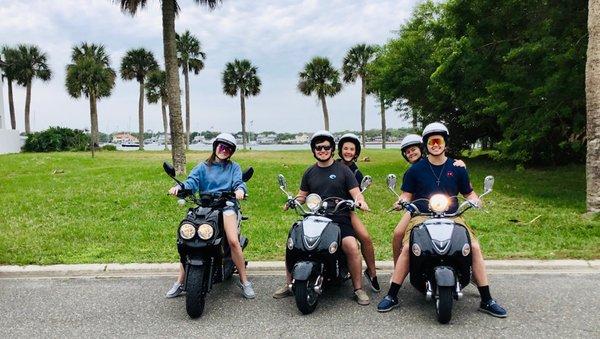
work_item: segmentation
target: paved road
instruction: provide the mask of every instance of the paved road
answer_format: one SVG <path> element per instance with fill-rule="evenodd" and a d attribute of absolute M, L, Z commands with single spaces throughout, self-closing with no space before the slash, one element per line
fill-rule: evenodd
<path fill-rule="evenodd" d="M 167 276 L 52 278 L 20 278 L 0 279 L 0 337 L 65 337 L 146 336 L 211 337 L 215 336 L 318 337 L 348 336 L 353 337 L 438 337 L 442 335 L 476 337 L 600 337 L 600 274 L 572 274 L 492 274 L 492 294 L 509 309 L 509 318 L 498 319 L 476 311 L 479 299 L 476 289 L 470 285 L 465 291 L 465 297 L 455 305 L 452 322 L 448 325 L 440 325 L 435 321 L 433 305 L 427 302 L 410 286 L 404 286 L 400 292 L 402 307 L 386 314 L 380 314 L 375 311 L 375 305 L 380 296 L 374 295 L 373 304 L 365 307 L 357 305 L 350 297 L 352 289 L 349 284 L 325 294 L 313 315 L 302 316 L 297 310 L 293 299 L 275 300 L 269 295 L 282 280 L 281 276 L 256 275 L 252 277 L 259 297 L 255 300 L 243 300 L 238 289 L 232 282 L 217 285 L 209 295 L 204 316 L 196 321 L 187 317 L 184 298 L 166 299 L 162 296 L 174 280 Z M 387 282 L 389 275 L 385 274 L 380 279 Z"/>

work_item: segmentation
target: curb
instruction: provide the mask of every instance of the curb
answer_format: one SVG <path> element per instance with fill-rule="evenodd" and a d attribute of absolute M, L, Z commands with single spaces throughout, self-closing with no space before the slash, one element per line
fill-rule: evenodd
<path fill-rule="evenodd" d="M 75 277 L 84 276 L 101 277 L 124 276 L 159 276 L 176 274 L 178 269 L 178 263 L 141 263 L 119 264 L 80 264 L 66 265 L 62 264 L 56 265 L 34 265 L 20 266 L 14 265 L 0 266 L 0 278 L 51 277 Z M 486 260 L 487 270 L 491 273 L 507 274 L 516 273 L 553 273 L 557 274 L 566 273 L 600 273 L 600 260 Z M 283 261 L 257 261 L 248 263 L 248 273 L 252 275 L 283 275 L 285 266 Z M 376 266 L 383 273 L 391 273 L 393 268 L 392 261 L 377 261 Z"/>

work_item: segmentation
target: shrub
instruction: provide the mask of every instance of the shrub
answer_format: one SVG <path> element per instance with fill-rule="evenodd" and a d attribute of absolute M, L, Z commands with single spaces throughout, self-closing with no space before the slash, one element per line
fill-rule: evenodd
<path fill-rule="evenodd" d="M 58 127 L 51 127 L 46 130 L 29 134 L 23 147 L 23 151 L 28 152 L 48 152 L 71 151 L 84 151 L 89 149 L 90 140 L 90 136 L 80 130 Z"/>
<path fill-rule="evenodd" d="M 106 151 L 115 151 L 117 150 L 116 146 L 111 144 L 108 144 L 103 146 L 102 145 L 101 150 Z"/>

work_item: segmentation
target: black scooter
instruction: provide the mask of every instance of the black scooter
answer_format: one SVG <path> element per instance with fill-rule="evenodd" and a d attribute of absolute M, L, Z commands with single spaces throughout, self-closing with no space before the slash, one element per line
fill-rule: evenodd
<path fill-rule="evenodd" d="M 185 275 L 184 286 L 186 293 L 186 311 L 191 318 L 197 318 L 201 316 L 204 310 L 206 294 L 212 289 L 213 284 L 221 282 L 230 278 L 234 272 L 235 266 L 231 257 L 231 253 L 223 226 L 222 209 L 227 206 L 233 206 L 237 204 L 234 192 L 223 192 L 219 194 L 205 194 L 197 196 L 187 189 L 181 189 L 177 195 L 182 206 L 187 201 L 193 202 L 196 206 L 189 208 L 185 217 L 180 223 L 178 229 L 177 247 L 179 253 L 184 260 Z M 174 167 L 165 162 L 163 168 L 167 174 L 182 186 L 180 181 L 176 179 Z M 251 167 L 243 173 L 243 182 L 248 181 L 252 176 L 254 171 Z M 240 234 L 240 244 L 243 250 L 248 245 L 248 239 Z M 239 222 L 238 231 L 241 226 L 241 220 L 248 220 L 239 213 L 238 218 Z"/>
<path fill-rule="evenodd" d="M 403 202 L 401 206 L 412 212 L 413 217 L 418 215 L 430 217 L 426 220 L 413 228 L 410 235 L 410 281 L 413 286 L 426 296 L 426 300 L 434 299 L 437 319 L 440 323 L 446 324 L 451 320 L 453 301 L 461 299 L 463 295 L 461 291 L 470 283 L 472 272 L 471 240 L 467 229 L 462 225 L 454 222 L 451 218 L 459 216 L 472 207 L 478 207 L 468 200 L 461 204 L 455 213 L 446 213 L 450 205 L 451 198 L 443 194 L 436 194 L 428 199 L 419 199 L 409 203 Z M 479 197 L 481 198 L 492 191 L 494 180 L 493 176 L 487 176 L 484 181 L 484 193 Z M 401 197 L 395 192 L 396 176 L 390 173 L 387 179 L 388 188 L 399 198 Z M 430 212 L 421 212 L 413 203 L 419 200 L 428 201 Z"/>
<path fill-rule="evenodd" d="M 290 288 L 294 294 L 297 307 L 304 314 L 311 314 L 316 308 L 325 285 L 339 285 L 350 277 L 344 252 L 340 250 L 341 242 L 340 226 L 324 215 L 334 215 L 343 209 L 353 210 L 356 202 L 334 197 L 323 199 L 318 195 L 313 193 L 307 196 L 305 202 L 308 210 L 298 203 L 295 197 L 288 193 L 286 181 L 283 175 L 279 174 L 278 178 L 280 189 L 287 195 L 287 203 L 289 207 L 294 209 L 303 218 L 295 222 L 289 232 L 286 247 L 286 268 L 291 274 L 293 279 Z M 370 176 L 365 176 L 361 183 L 361 191 L 363 191 L 371 184 L 372 180 Z"/>

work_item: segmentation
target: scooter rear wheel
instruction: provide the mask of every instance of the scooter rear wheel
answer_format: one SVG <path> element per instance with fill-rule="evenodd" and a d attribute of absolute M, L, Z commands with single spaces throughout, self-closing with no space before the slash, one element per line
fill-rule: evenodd
<path fill-rule="evenodd" d="M 205 304 L 205 298 L 206 294 L 204 282 L 206 267 L 190 266 L 187 273 L 187 282 L 186 289 L 187 293 L 186 300 L 186 311 L 191 318 L 197 318 L 202 316 Z"/>
<path fill-rule="evenodd" d="M 313 312 L 317 307 L 318 303 L 319 294 L 314 291 L 314 285 L 307 280 L 305 281 L 295 281 L 293 289 L 297 306 L 302 314 L 309 314 Z"/>
<path fill-rule="evenodd" d="M 438 294 L 439 292 L 438 298 L 436 301 L 436 308 L 437 318 L 440 323 L 445 324 L 451 320 L 453 303 L 453 291 L 452 287 L 444 286 L 438 288 Z"/>

